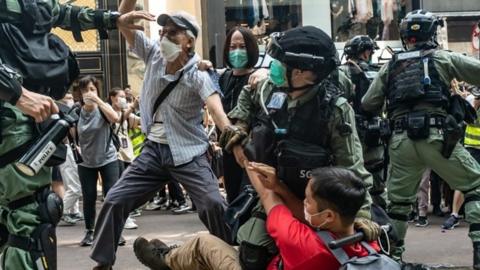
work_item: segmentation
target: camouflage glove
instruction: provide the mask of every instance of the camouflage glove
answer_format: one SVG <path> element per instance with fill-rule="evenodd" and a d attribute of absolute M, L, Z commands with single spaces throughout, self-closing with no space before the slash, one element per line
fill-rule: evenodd
<path fill-rule="evenodd" d="M 377 240 L 379 236 L 380 236 L 382 231 L 380 226 L 376 223 L 368 219 L 364 218 L 356 218 L 354 222 L 354 226 L 355 230 L 359 230 L 363 232 L 365 236 L 363 240 L 370 241 L 368 242 Z"/>
<path fill-rule="evenodd" d="M 219 141 L 219 146 L 224 149 L 228 152 L 231 152 L 234 146 L 239 144 L 243 144 L 246 140 L 248 136 L 248 134 L 246 130 L 246 124 L 244 123 L 238 123 L 235 125 L 230 125 L 225 127 L 220 136 Z"/>

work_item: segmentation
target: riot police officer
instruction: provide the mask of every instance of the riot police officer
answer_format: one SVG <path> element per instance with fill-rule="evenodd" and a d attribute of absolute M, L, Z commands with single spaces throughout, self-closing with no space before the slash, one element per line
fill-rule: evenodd
<path fill-rule="evenodd" d="M 297 213 L 298 217 L 303 217 L 303 206 L 304 190 L 309 177 L 309 170 L 315 167 L 335 165 L 349 168 L 362 178 L 369 187 L 372 183 L 371 175 L 363 167 L 361 144 L 356 132 L 354 113 L 347 100 L 340 96 L 340 91 L 330 79 L 326 79 L 329 74 L 337 68 L 338 58 L 334 43 L 326 33 L 314 26 L 305 26 L 274 34 L 268 48 L 269 55 L 274 59 L 271 65 L 269 78 L 259 82 L 255 90 L 246 86 L 241 92 L 238 103 L 229 116 L 235 123 L 236 129 L 224 131 L 219 141 L 228 150 L 232 149 L 239 163 L 243 164 L 247 160 L 266 163 L 276 168 L 291 209 L 299 209 Z M 265 269 L 270 256 L 276 253 L 275 244 L 266 232 L 263 209 L 258 205 L 253 210 L 252 217 L 238 230 L 237 241 L 240 245 L 240 260 L 244 269 Z M 358 216 L 369 217 L 370 198 Z M 243 148 L 240 144 L 244 134 L 251 132 L 250 138 Z"/>
<path fill-rule="evenodd" d="M 346 42 L 344 49 L 344 55 L 346 55 L 347 62 L 339 68 L 347 74 L 354 85 L 354 91 L 350 96 L 346 96 L 355 111 L 355 115 L 358 133 L 362 144 L 365 167 L 373 176 L 373 187 L 369 190 L 372 196 L 373 202 L 386 209 L 386 200 L 384 190 L 384 150 L 382 136 L 386 120 L 380 116 L 364 111 L 361 107 L 361 99 L 365 94 L 378 72 L 378 66 L 371 64 L 371 59 L 374 52 L 378 47 L 375 41 L 365 35 L 358 35 Z"/>
<path fill-rule="evenodd" d="M 102 10 L 94 10 L 90 8 L 59 4 L 57 0 L 52 1 L 0 0 L 0 157 L 0 224 L 4 233 L 0 238 L 7 248 L 3 250 L 2 269 L 56 269 L 56 243 L 55 228 L 62 213 L 62 203 L 56 195 L 49 190 L 51 178 L 51 168 L 47 167 L 38 168 L 38 173 L 30 177 L 13 165 L 29 148 L 39 135 L 35 127 L 35 122 L 39 123 L 48 119 L 51 115 L 59 112 L 54 100 L 62 97 L 79 72 L 75 58 L 63 41 L 49 31 L 54 27 L 60 27 L 73 32 L 75 39 L 81 40 L 80 31 L 97 28 L 101 38 L 107 38 L 107 30 L 117 28 L 116 23 L 119 13 Z M 141 17 L 150 18 L 146 13 Z M 127 27 L 137 27 L 130 23 Z"/>
<path fill-rule="evenodd" d="M 379 112 L 386 102 L 388 117 L 391 121 L 393 135 L 389 141 L 390 171 L 387 188 L 389 202 L 388 211 L 401 240 L 405 237 L 407 226 L 407 217 L 415 200 L 420 179 L 425 168 L 431 168 L 454 189 L 464 192 L 466 199 L 465 208 L 466 218 L 470 225 L 469 237 L 472 239 L 474 248 L 474 268 L 480 270 L 480 166 L 470 154 L 457 141 L 461 136 L 461 128 L 458 124 L 465 120 L 455 116 L 464 114 L 456 105 L 462 106 L 459 98 L 450 94 L 449 83 L 454 78 L 476 85 L 480 85 L 480 61 L 457 53 L 439 50 L 436 38 L 437 27 L 442 24 L 432 13 L 422 10 L 416 10 L 409 13 L 400 23 L 401 39 L 407 51 L 394 56 L 390 62 L 383 66 L 362 100 L 363 109 L 372 112 Z M 394 249 L 394 254 L 399 260 L 404 250 L 404 245 L 402 241 Z"/>

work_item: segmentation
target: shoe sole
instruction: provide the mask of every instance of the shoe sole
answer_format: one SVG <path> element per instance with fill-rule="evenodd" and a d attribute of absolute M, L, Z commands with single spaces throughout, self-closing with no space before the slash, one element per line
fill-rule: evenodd
<path fill-rule="evenodd" d="M 124 227 L 124 229 L 131 230 L 138 229 L 138 226 L 134 227 Z"/>
<path fill-rule="evenodd" d="M 422 227 L 426 227 L 430 224 L 415 224 L 415 227 L 419 227 L 424 228 Z"/>

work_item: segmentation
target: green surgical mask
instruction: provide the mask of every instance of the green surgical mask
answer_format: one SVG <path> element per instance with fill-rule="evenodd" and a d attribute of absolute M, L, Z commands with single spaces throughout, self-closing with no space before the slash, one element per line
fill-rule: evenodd
<path fill-rule="evenodd" d="M 277 87 L 281 87 L 286 85 L 286 68 L 282 63 L 277 60 L 274 59 L 271 63 L 270 68 L 270 79 Z"/>
<path fill-rule="evenodd" d="M 229 61 L 233 68 L 236 69 L 240 69 L 245 68 L 248 62 L 248 58 L 246 49 L 236 49 L 229 52 Z"/>

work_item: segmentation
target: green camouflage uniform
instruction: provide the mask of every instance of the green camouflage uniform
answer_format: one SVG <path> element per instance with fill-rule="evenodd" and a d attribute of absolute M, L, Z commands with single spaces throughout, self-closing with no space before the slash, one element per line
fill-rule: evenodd
<path fill-rule="evenodd" d="M 441 154 L 443 139 L 442 130 L 430 126 L 430 134 L 427 139 L 417 140 L 412 140 L 407 137 L 407 132 L 393 133 L 389 143 L 390 167 L 389 177 L 387 181 L 387 188 L 389 204 L 388 211 L 391 217 L 404 217 L 409 214 L 415 201 L 422 174 L 426 168 L 430 168 L 449 184 L 450 188 L 465 192 L 467 198 L 480 195 L 480 166 L 461 144 L 457 143 L 450 158 L 446 160 Z M 465 81 L 474 85 L 480 85 L 480 61 L 457 53 L 437 50 L 432 56 L 434 66 L 439 75 L 439 79 L 446 85 L 450 85 L 451 80 L 455 78 L 460 81 Z M 389 65 L 385 64 L 363 98 L 362 103 L 364 109 L 373 112 L 380 112 L 385 104 L 385 93 L 389 78 Z M 431 114 L 446 115 L 446 110 L 428 103 L 418 103 L 412 108 L 400 107 L 391 112 L 388 118 L 393 120 L 410 111 L 425 111 Z M 480 224 L 480 201 L 475 199 L 465 204 L 466 220 L 472 224 Z M 407 230 L 407 222 L 397 218 L 392 220 L 402 242 L 394 249 L 394 255 L 400 257 L 404 250 L 403 240 Z M 469 236 L 474 243 L 480 241 L 480 231 L 470 231 Z"/>
<path fill-rule="evenodd" d="M 22 174 L 12 163 L 0 169 L 0 223 L 6 226 L 10 234 L 26 237 L 30 236 L 32 232 L 41 222 L 39 215 L 37 202 L 31 203 L 14 210 L 9 209 L 7 205 L 11 202 L 30 195 L 43 187 L 51 185 L 51 169 L 46 167 L 42 168 L 39 173 L 31 177 Z M 34 123 L 33 119 L 23 114 L 19 109 L 5 101 L 0 100 L 0 156 L 14 148 L 31 140 L 34 135 Z M 20 249 L 7 246 L 3 253 L 2 264 L 2 269 L 39 269 L 35 262 L 33 262 L 29 252 Z M 22 21 L 22 11 L 19 2 L 15 0 L 0 0 L 0 23 L 8 23 L 20 25 Z M 63 20 L 59 21 L 60 5 L 57 0 L 36 0 L 39 2 L 46 3 L 51 6 L 54 20 L 54 27 L 60 27 L 67 30 L 71 30 L 71 14 L 72 6 L 66 4 Z M 78 13 L 77 17 L 81 30 L 95 29 L 94 18 L 95 10 L 84 6 Z M 109 11 L 105 11 L 103 15 L 104 24 L 108 30 L 117 27 L 111 23 Z M 2 57 L 0 54 L 0 68 L 6 67 L 2 62 Z"/>
<path fill-rule="evenodd" d="M 372 176 L 363 166 L 363 161 L 361 144 L 356 131 L 354 113 L 351 107 L 345 98 L 340 97 L 336 102 L 334 111 L 328 125 L 331 132 L 327 146 L 333 155 L 335 162 L 334 166 L 340 166 L 351 170 L 364 181 L 369 188 L 372 186 Z M 237 105 L 228 115 L 229 118 L 246 122 L 251 127 L 254 117 L 261 108 L 260 97 L 261 90 L 263 87 L 263 99 L 265 102 L 274 89 L 274 84 L 267 79 L 258 84 L 256 90 L 252 90 L 249 86 L 245 86 L 240 94 Z M 254 216 L 241 226 L 238 232 L 237 241 L 239 244 L 243 241 L 259 246 L 266 247 L 271 254 L 275 254 L 277 249 L 273 240 L 267 233 L 264 220 Z M 300 97 L 293 99 L 287 96 L 287 106 L 289 111 L 300 106 L 315 97 L 320 89 L 317 87 L 313 87 Z M 371 198 L 368 197 L 358 216 L 370 218 L 370 210 Z M 353 131 L 348 135 L 342 136 L 337 127 L 344 123 L 349 123 Z M 259 202 L 252 212 L 264 212 L 263 208 Z"/>
<path fill-rule="evenodd" d="M 386 207 L 387 196 L 385 191 L 384 170 L 381 168 L 384 160 L 384 145 L 372 146 L 368 146 L 366 143 L 364 138 L 359 134 L 362 145 L 364 162 L 365 162 L 365 166 L 373 176 L 373 186 L 370 190 L 373 202 L 383 208 Z M 365 119 L 362 114 L 361 110 L 357 110 L 356 104 L 353 104 L 355 99 L 356 92 L 353 86 L 354 82 L 350 73 L 350 68 L 347 63 L 339 68 L 345 76 L 351 82 L 348 86 L 351 92 L 345 92 L 344 96 L 347 100 L 352 101 L 352 106 L 356 112 L 356 114 Z M 361 67 L 368 66 L 368 63 L 361 60 L 350 59 L 353 61 L 357 62 L 363 61 L 364 65 Z M 361 129 L 357 131 L 361 133 Z"/>

